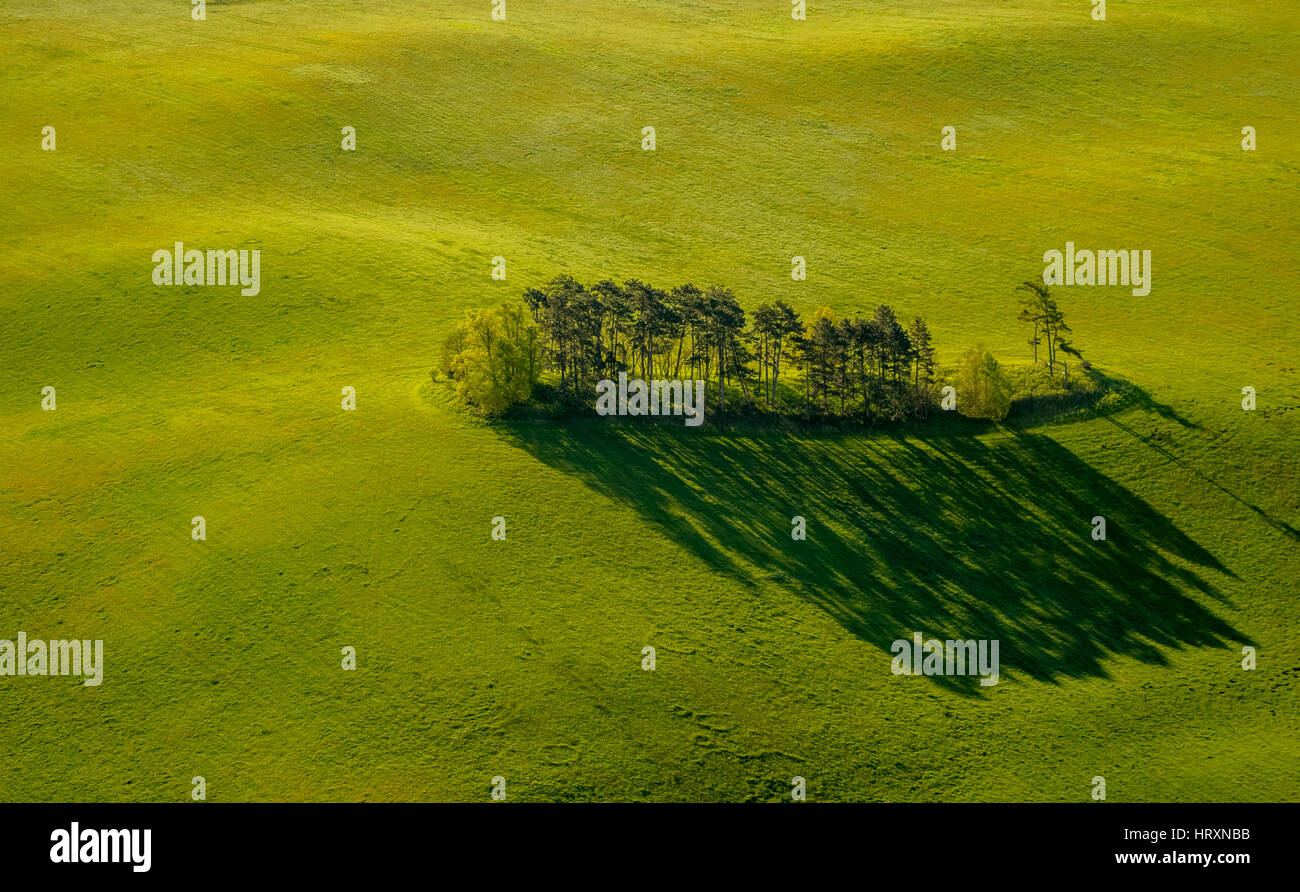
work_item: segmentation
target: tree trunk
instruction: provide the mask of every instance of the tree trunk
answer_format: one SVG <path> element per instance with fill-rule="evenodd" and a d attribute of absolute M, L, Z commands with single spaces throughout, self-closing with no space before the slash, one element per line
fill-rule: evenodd
<path fill-rule="evenodd" d="M 725 412 L 725 339 L 719 338 L 719 390 L 720 412 Z"/>

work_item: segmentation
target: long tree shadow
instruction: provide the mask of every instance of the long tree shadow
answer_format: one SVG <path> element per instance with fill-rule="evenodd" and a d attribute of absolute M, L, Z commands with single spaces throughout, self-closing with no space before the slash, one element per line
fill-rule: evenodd
<path fill-rule="evenodd" d="M 1124 410 L 1135 408 L 1190 430 L 1199 431 L 1204 427 L 1182 415 L 1171 406 L 1159 402 L 1147 391 L 1128 380 L 1093 369 L 1086 374 L 1104 386 L 1095 392 L 1098 399 L 1105 393 L 1121 394 L 1119 401 L 1107 411 L 1095 413 L 1127 434 L 1250 510 L 1271 527 L 1293 539 L 1300 540 L 1300 530 L 1239 495 L 1160 444 L 1152 437 L 1143 435 L 1116 416 Z M 1030 407 L 1021 419 L 1013 418 L 1011 424 L 1015 429 L 1026 430 L 1042 423 L 1052 423 L 1070 409 L 1076 408 L 1077 399 L 1068 392 L 1046 397 L 1025 397 L 1012 404 Z M 1095 409 L 1096 405 L 1088 405 L 1087 410 Z"/>
<path fill-rule="evenodd" d="M 999 639 L 1002 671 L 1056 683 L 1061 677 L 1105 676 L 1104 660 L 1116 654 L 1164 665 L 1164 649 L 1251 643 L 1191 594 L 1227 601 L 1195 568 L 1227 572 L 1216 559 L 1146 503 L 1047 437 L 1023 432 L 991 443 L 968 435 L 928 439 L 754 432 L 579 421 L 506 424 L 506 436 L 530 454 L 633 509 L 717 571 L 752 586 L 779 584 L 820 606 L 856 636 L 888 653 L 891 643 L 920 631 L 926 638 Z M 981 694 L 974 678 L 932 677 L 935 682 L 967 694 Z M 790 536 L 794 514 L 806 518 L 807 540 L 795 542 Z M 1107 540 L 1092 540 L 1093 516 L 1106 517 Z"/>
<path fill-rule="evenodd" d="M 1108 415 L 1105 419 L 1135 439 L 1159 453 L 1165 458 L 1231 498 L 1254 513 L 1263 521 L 1276 530 L 1294 539 L 1300 540 L 1300 530 L 1281 520 L 1274 517 L 1262 508 L 1237 494 L 1170 451 L 1116 418 Z"/>

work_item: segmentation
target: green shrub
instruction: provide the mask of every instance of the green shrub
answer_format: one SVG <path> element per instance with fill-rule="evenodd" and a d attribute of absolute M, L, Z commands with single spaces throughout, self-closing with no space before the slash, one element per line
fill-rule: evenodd
<path fill-rule="evenodd" d="M 495 308 L 468 310 L 465 319 L 443 344 L 442 363 L 444 371 L 455 383 L 457 394 L 466 404 L 486 415 L 498 415 L 530 398 L 540 375 L 541 365 L 536 327 L 518 306 L 503 304 Z"/>
<path fill-rule="evenodd" d="M 988 349 L 981 344 L 967 351 L 958 370 L 957 383 L 957 409 L 963 416 L 986 419 L 996 423 L 1005 419 L 1010 409 L 1012 390 L 1011 385 L 999 364 Z"/>

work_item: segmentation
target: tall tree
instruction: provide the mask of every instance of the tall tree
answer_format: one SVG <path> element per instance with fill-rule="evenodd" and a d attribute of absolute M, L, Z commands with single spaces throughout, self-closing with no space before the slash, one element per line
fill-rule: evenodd
<path fill-rule="evenodd" d="M 695 331 L 699 318 L 699 308 L 702 295 L 699 289 L 691 283 L 673 287 L 669 297 L 677 317 L 676 327 L 678 342 L 672 378 L 680 377 L 685 346 L 688 336 L 692 342 L 692 355 L 688 357 L 692 366 L 692 379 L 694 375 L 694 343 Z"/>
<path fill-rule="evenodd" d="M 568 275 L 561 275 L 556 277 L 542 289 L 544 310 L 542 314 L 541 324 L 550 345 L 551 360 L 561 373 L 561 390 L 571 387 L 576 391 L 577 383 L 571 374 L 577 338 L 573 305 L 577 296 L 585 291 L 584 286 Z"/>
<path fill-rule="evenodd" d="M 930 333 L 923 319 L 916 317 L 909 327 L 909 338 L 911 342 L 913 361 L 913 409 L 918 418 L 925 419 L 928 415 L 928 410 L 933 398 L 934 350 L 932 346 Z"/>
<path fill-rule="evenodd" d="M 1045 343 L 1048 354 L 1048 365 L 1049 375 L 1054 375 L 1056 362 L 1056 353 L 1062 333 L 1071 331 L 1047 284 L 1037 280 L 1030 280 L 1021 284 L 1018 289 L 1027 293 L 1019 317 L 1020 321 L 1033 325 L 1033 335 L 1029 343 L 1034 347 L 1034 362 L 1038 363 L 1038 347 L 1040 342 Z"/>
<path fill-rule="evenodd" d="M 771 335 L 773 339 L 772 358 L 772 399 L 774 403 L 777 398 L 777 388 L 780 378 L 782 357 L 790 339 L 803 333 L 803 325 L 798 315 L 788 304 L 781 300 L 777 300 L 774 305 L 774 324 Z"/>
<path fill-rule="evenodd" d="M 601 319 L 599 352 L 600 356 L 600 370 L 602 377 L 611 377 L 621 370 L 628 370 L 625 334 L 631 319 L 631 311 L 626 294 L 620 285 L 610 280 L 602 280 L 588 289 L 597 297 Z"/>
<path fill-rule="evenodd" d="M 1027 281 L 1018 286 L 1018 290 L 1029 292 L 1022 300 L 1021 307 L 1018 318 L 1022 322 L 1033 325 L 1032 336 L 1027 343 L 1032 347 L 1034 364 L 1038 365 L 1038 348 L 1041 342 L 1039 335 L 1042 322 L 1042 302 L 1044 298 L 1050 297 L 1046 285 L 1040 282 L 1032 281 Z"/>
<path fill-rule="evenodd" d="M 734 294 L 728 289 L 718 286 L 709 286 L 705 291 L 705 316 L 711 344 L 717 352 L 718 368 L 719 410 L 725 412 L 725 394 L 727 366 L 727 357 L 745 324 L 745 315 Z"/>
<path fill-rule="evenodd" d="M 818 310 L 809 334 L 812 351 L 812 362 L 808 372 L 813 379 L 814 390 L 820 394 L 822 412 L 826 414 L 829 410 L 828 401 L 829 391 L 834 381 L 840 350 L 840 340 L 834 314 L 829 308 L 823 307 Z"/>
<path fill-rule="evenodd" d="M 773 399 L 771 370 L 773 363 L 771 355 L 776 341 L 775 334 L 777 326 L 775 309 L 769 304 L 759 304 L 752 314 L 753 338 L 758 347 L 759 377 L 764 387 L 764 395 L 766 403 L 771 406 Z"/>

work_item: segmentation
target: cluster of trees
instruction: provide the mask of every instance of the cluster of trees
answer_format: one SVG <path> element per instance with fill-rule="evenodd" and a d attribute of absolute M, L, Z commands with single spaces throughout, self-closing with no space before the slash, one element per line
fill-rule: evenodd
<path fill-rule="evenodd" d="M 992 353 L 984 345 L 979 345 L 966 352 L 958 369 L 955 386 L 961 402 L 962 413 L 968 417 L 987 419 L 996 423 L 1003 421 L 1009 413 L 1012 400 L 1012 385 Z"/>
<path fill-rule="evenodd" d="M 1061 366 L 1065 383 L 1069 384 L 1069 366 L 1065 356 L 1070 355 L 1081 361 L 1084 368 L 1088 367 L 1078 350 L 1074 348 L 1066 338 L 1064 334 L 1071 331 L 1048 286 L 1041 281 L 1030 280 L 1023 283 L 1018 289 L 1027 293 L 1022 300 L 1019 321 L 1032 324 L 1033 332 L 1028 344 L 1032 347 L 1035 366 L 1039 363 L 1040 345 L 1046 348 L 1046 365 L 1050 376 L 1055 377 L 1057 365 Z"/>
<path fill-rule="evenodd" d="M 545 362 L 559 374 L 559 390 L 583 401 L 594 395 L 597 380 L 626 372 L 629 377 L 708 380 L 717 411 L 725 411 L 728 405 L 786 411 L 798 405 L 804 413 L 898 420 L 909 414 L 925 418 L 935 398 L 934 351 L 927 326 L 919 317 L 904 328 L 891 308 L 882 305 L 869 317 L 837 318 L 832 310 L 823 307 L 806 323 L 784 300 L 758 306 L 749 319 L 733 293 L 725 287 L 684 284 L 665 291 L 636 280 L 585 285 L 569 276 L 559 276 L 541 288 L 528 288 L 523 296 L 540 334 Z M 782 386 L 783 374 L 792 367 L 802 373 L 802 387 Z"/>
<path fill-rule="evenodd" d="M 522 307 L 504 303 L 494 308 L 468 310 L 465 318 L 442 344 L 441 366 L 443 373 L 455 383 L 457 393 L 463 401 L 490 415 L 500 414 L 511 406 L 529 399 L 540 378 L 543 358 L 537 327 L 529 320 Z"/>
<path fill-rule="evenodd" d="M 882 304 L 870 315 L 839 319 L 830 308 L 821 308 L 807 321 L 782 300 L 758 306 L 748 318 L 729 288 L 686 284 L 665 291 L 636 280 L 585 284 L 561 275 L 542 287 L 525 289 L 523 303 L 471 311 L 442 345 L 442 371 L 453 381 L 462 400 L 489 415 L 530 399 L 546 368 L 558 374 L 559 397 L 580 406 L 594 399 L 597 382 L 624 372 L 631 378 L 708 380 L 710 411 L 726 411 L 728 407 L 870 420 L 926 419 L 936 400 L 935 353 L 926 323 L 918 316 L 905 327 L 890 307 Z M 1001 422 L 1009 411 L 1013 388 L 992 354 L 981 345 L 966 352 L 956 373 L 957 409 L 964 415 Z M 1026 293 L 1019 319 L 1034 326 L 1030 343 L 1037 366 L 1042 348 L 1050 378 L 1060 367 L 1069 388 L 1068 355 L 1083 360 L 1065 337 L 1071 331 L 1046 285 L 1030 280 L 1018 288 Z"/>

